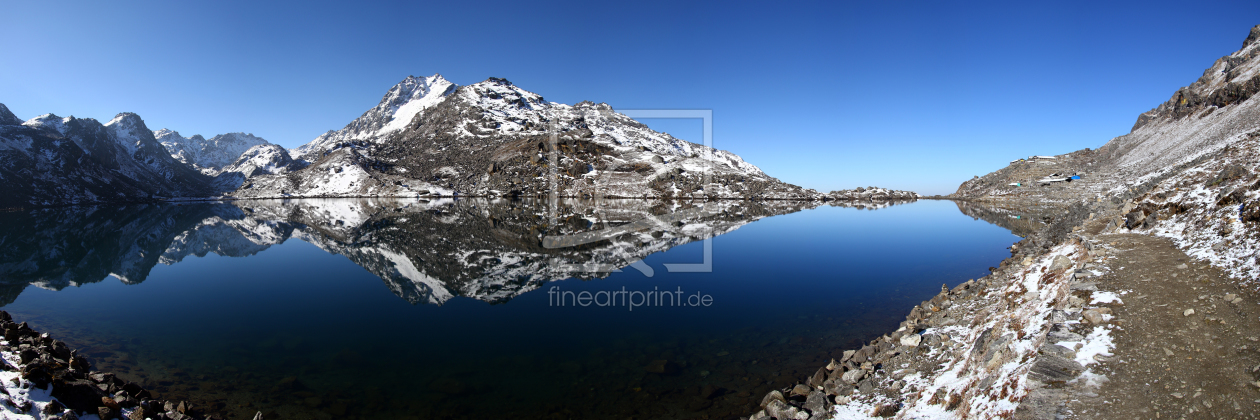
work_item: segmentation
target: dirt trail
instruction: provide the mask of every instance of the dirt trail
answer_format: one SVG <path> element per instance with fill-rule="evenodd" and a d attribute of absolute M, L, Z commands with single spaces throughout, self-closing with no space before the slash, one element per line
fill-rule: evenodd
<path fill-rule="evenodd" d="M 1116 346 L 1113 357 L 1106 358 L 1092 370 L 1109 378 L 1092 396 L 1089 392 L 1076 395 L 1060 413 L 1069 418 L 1094 419 L 1142 418 L 1171 419 L 1260 418 L 1260 322 L 1260 296 L 1250 287 L 1243 286 L 1206 262 L 1195 260 L 1176 248 L 1169 239 L 1140 234 L 1103 234 L 1093 238 L 1107 245 L 1106 272 L 1095 280 L 1099 290 L 1124 291 L 1123 304 L 1110 306 L 1115 316 L 1111 322 L 1121 327 L 1112 333 Z M 1091 292 L 1075 291 L 1082 298 Z"/>

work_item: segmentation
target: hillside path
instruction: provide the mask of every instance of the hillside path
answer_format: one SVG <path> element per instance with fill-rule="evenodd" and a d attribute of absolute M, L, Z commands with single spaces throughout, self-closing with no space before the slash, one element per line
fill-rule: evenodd
<path fill-rule="evenodd" d="M 1244 287 L 1207 263 L 1189 257 L 1166 238 L 1136 234 L 1104 234 L 1093 237 L 1108 247 L 1109 257 L 1101 262 L 1108 269 L 1096 279 L 1098 289 L 1122 292 L 1123 305 L 1111 305 L 1115 318 L 1111 321 L 1120 327 L 1113 332 L 1116 347 L 1113 357 L 1107 357 L 1090 369 L 1109 378 L 1094 394 L 1087 392 L 1075 396 L 1060 413 L 1068 418 L 1093 419 L 1145 418 L 1150 419 L 1193 419 L 1260 418 L 1260 342 L 1260 297 L 1253 287 Z"/>

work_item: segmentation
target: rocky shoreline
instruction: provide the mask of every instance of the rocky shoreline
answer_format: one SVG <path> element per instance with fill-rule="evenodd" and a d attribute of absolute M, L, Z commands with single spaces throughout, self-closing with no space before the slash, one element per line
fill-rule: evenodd
<path fill-rule="evenodd" d="M 761 402 L 762 409 L 747 419 L 803 419 L 906 417 L 949 417 L 965 403 L 962 412 L 991 417 L 1014 414 L 1022 400 L 1040 398 L 1045 384 L 1064 384 L 1088 372 L 1076 350 L 1063 345 L 1098 348 L 1086 338 L 1106 335 L 1092 331 L 1110 310 L 1074 293 L 1091 276 L 1106 250 L 1097 242 L 1076 234 L 1066 223 L 1054 223 L 1011 247 L 1012 255 L 988 276 L 968 281 L 950 290 L 943 286 L 937 296 L 913 308 L 899 329 L 875 339 L 859 349 L 845 350 L 841 359 L 834 360 L 797 385 L 768 393 Z M 1059 220 L 1072 219 L 1084 210 L 1078 208 Z"/>
<path fill-rule="evenodd" d="M 62 342 L 34 330 L 26 323 L 15 323 L 7 312 L 0 311 L 0 328 L 3 332 L 3 340 L 0 344 L 0 364 L 0 419 L 23 419 L 75 420 L 85 416 L 102 420 L 120 419 L 135 420 L 222 420 L 220 416 L 185 401 L 172 401 L 156 398 L 154 394 L 137 384 L 120 379 L 112 373 L 93 371 L 88 360 Z M 260 412 L 254 416 L 254 420 L 261 420 L 264 415 Z"/>

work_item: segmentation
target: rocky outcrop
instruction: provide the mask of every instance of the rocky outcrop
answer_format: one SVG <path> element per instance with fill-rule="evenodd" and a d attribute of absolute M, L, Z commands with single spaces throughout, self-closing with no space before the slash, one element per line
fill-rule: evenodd
<path fill-rule="evenodd" d="M 1181 88 L 1166 102 L 1151 110 L 1140 115 L 1131 130 L 1136 131 L 1149 123 L 1163 119 L 1181 119 L 1203 112 L 1209 113 L 1218 108 L 1222 108 L 1245 101 L 1260 90 L 1260 79 L 1254 77 L 1260 69 L 1255 59 L 1260 53 L 1260 24 L 1251 29 L 1240 50 L 1230 55 L 1219 59 L 1203 73 L 1202 77 L 1189 86 Z"/>

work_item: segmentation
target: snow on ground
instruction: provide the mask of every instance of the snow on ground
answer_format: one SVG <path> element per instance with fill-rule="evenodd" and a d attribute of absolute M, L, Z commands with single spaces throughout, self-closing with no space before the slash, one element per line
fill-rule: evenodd
<path fill-rule="evenodd" d="M 30 381 L 22 379 L 20 370 L 0 370 L 0 390 L 4 395 L 0 400 L 0 420 L 40 420 L 49 417 L 43 413 L 46 406 L 53 401 L 51 384 L 47 389 L 36 388 Z M 16 351 L 0 351 L 0 356 L 8 366 L 22 366 L 20 357 Z M 100 420 L 96 414 L 89 414 L 76 417 L 81 420 Z M 9 345 L 8 340 L 2 340 L 0 344 Z"/>
<path fill-rule="evenodd" d="M 1251 222 L 1242 221 L 1242 212 L 1247 206 L 1260 204 L 1260 190 L 1254 188 L 1260 181 L 1255 181 L 1255 175 L 1260 169 L 1260 138 L 1252 134 L 1238 136 L 1228 144 L 1230 151 L 1168 177 L 1155 186 L 1149 193 L 1134 200 L 1134 205 L 1149 203 L 1161 208 L 1153 227 L 1142 227 L 1131 230 L 1121 227 L 1120 231 L 1152 234 L 1173 239 L 1175 244 L 1190 256 L 1222 269 L 1234 278 L 1256 280 L 1260 279 L 1260 261 L 1256 260 L 1260 252 L 1260 230 Z M 1244 169 L 1253 175 L 1236 180 L 1216 181 L 1218 174 L 1231 165 Z M 1179 214 L 1171 209 L 1171 205 L 1183 209 Z"/>
<path fill-rule="evenodd" d="M 998 418 L 1010 416 L 1029 392 L 1033 382 L 1028 375 L 1053 324 L 1051 315 L 1056 305 L 1067 300 L 1077 262 L 1088 256 L 1081 245 L 1061 244 L 1006 279 L 996 279 L 978 298 L 951 302 L 963 313 L 974 314 L 960 324 L 929 328 L 921 334 L 949 337 L 940 348 L 933 348 L 923 357 L 941 362 L 935 370 L 910 374 L 904 377 L 900 393 L 905 397 L 896 417 L 919 419 Z M 853 400 L 835 407 L 834 416 L 841 419 L 871 419 L 881 405 L 899 403 L 880 396 L 854 393 Z M 1109 355 L 1113 346 L 1108 327 L 1098 326 L 1079 343 L 1059 343 L 1073 347 L 1080 344 L 1076 360 L 1086 366 L 1095 363 L 1094 355 Z M 1097 301 L 1119 300 L 1114 293 L 1096 293 Z M 1090 373 L 1077 378 L 1082 381 L 1101 381 L 1101 376 Z M 955 409 L 947 409 L 950 399 L 962 405 Z M 971 343 L 985 343 L 982 347 Z"/>

